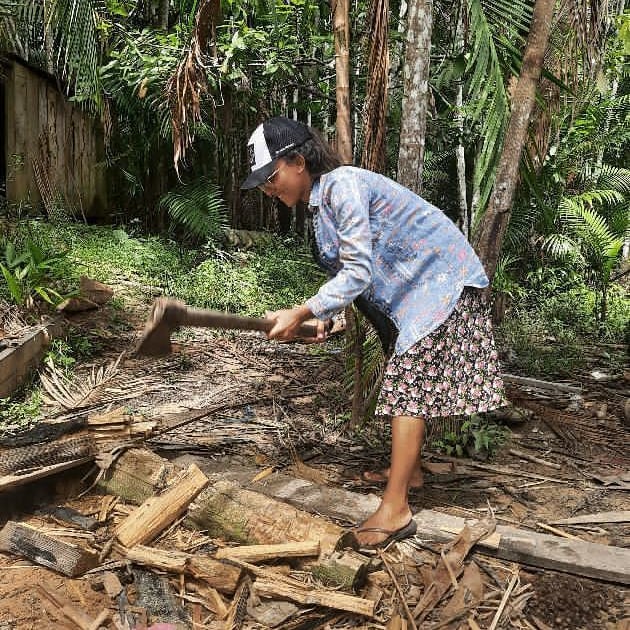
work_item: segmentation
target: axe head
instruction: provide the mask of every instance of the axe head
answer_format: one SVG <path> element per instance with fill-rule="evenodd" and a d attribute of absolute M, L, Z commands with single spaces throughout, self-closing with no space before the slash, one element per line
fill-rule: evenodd
<path fill-rule="evenodd" d="M 149 356 L 163 356 L 171 353 L 171 334 L 185 321 L 186 305 L 181 301 L 165 298 L 157 298 L 153 304 L 145 328 L 135 349 L 135 354 Z"/>

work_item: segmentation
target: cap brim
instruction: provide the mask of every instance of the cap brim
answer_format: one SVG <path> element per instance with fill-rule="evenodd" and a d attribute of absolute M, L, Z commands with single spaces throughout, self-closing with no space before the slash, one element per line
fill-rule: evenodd
<path fill-rule="evenodd" d="M 266 165 L 250 173 L 250 174 L 242 183 L 240 188 L 246 190 L 254 188 L 263 184 L 276 168 L 277 158 Z"/>

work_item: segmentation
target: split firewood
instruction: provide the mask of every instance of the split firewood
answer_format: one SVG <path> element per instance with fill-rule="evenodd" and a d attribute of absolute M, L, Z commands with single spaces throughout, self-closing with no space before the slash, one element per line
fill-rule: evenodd
<path fill-rule="evenodd" d="M 117 551 L 135 564 L 161 570 L 175 574 L 187 574 L 205 582 L 210 586 L 224 593 L 232 594 L 235 590 L 242 573 L 241 569 L 233 565 L 227 564 L 208 556 L 194 555 L 174 550 L 167 550 L 137 545 L 129 549 L 117 547 Z"/>
<path fill-rule="evenodd" d="M 252 584 L 251 580 L 248 576 L 244 576 L 241 581 L 236 591 L 224 625 L 225 630 L 240 630 L 247 613 L 247 604 L 250 594 Z"/>
<path fill-rule="evenodd" d="M 111 287 L 98 281 L 92 279 L 85 276 L 81 276 L 80 281 L 80 295 L 98 305 L 102 305 L 108 302 L 113 297 L 114 291 Z"/>
<path fill-rule="evenodd" d="M 203 601 L 205 606 L 210 610 L 216 614 L 219 619 L 225 619 L 227 616 L 229 611 L 223 598 L 217 589 L 201 581 L 190 581 L 188 584 L 190 590 L 198 595 Z"/>
<path fill-rule="evenodd" d="M 337 586 L 347 590 L 351 590 L 356 591 L 364 585 L 367 575 L 371 560 L 370 558 L 361 554 L 351 550 L 340 552 L 334 552 L 327 557 L 319 561 L 316 565 L 312 565 L 310 569 L 314 576 L 325 585 Z"/>
<path fill-rule="evenodd" d="M 55 570 L 69 577 L 76 577 L 97 566 L 98 562 L 98 555 L 79 546 L 58 539 L 48 535 L 26 524 L 9 521 L 0 532 L 0 550 L 26 558 L 38 564 Z"/>
<path fill-rule="evenodd" d="M 229 560 L 256 577 L 254 588 L 257 595 L 264 597 L 287 599 L 303 605 L 317 605 L 373 617 L 375 606 L 373 601 L 339 592 L 316 589 L 295 579 L 278 574 L 272 570 L 238 560 Z"/>
<path fill-rule="evenodd" d="M 98 308 L 98 304 L 89 299 L 79 296 L 77 297 L 71 297 L 64 300 L 55 307 L 58 312 L 69 313 L 76 313 L 96 309 Z"/>
<path fill-rule="evenodd" d="M 234 547 L 227 547 L 219 549 L 214 556 L 218 559 L 234 558 L 253 563 L 266 561 L 281 558 L 289 558 L 315 556 L 319 556 L 320 552 L 320 548 L 319 541 L 315 540 L 313 541 L 297 542 L 266 545 L 254 545 Z"/>
<path fill-rule="evenodd" d="M 305 585 L 295 585 L 273 579 L 258 577 L 255 582 L 254 587 L 257 594 L 263 597 L 286 599 L 302 605 L 317 605 L 370 617 L 374 617 L 375 602 L 370 600 L 334 591 L 328 591 L 310 588 Z"/>
<path fill-rule="evenodd" d="M 148 499 L 118 526 L 115 532 L 117 538 L 123 546 L 128 547 L 138 544 L 143 544 L 152 540 L 165 528 L 172 523 L 185 512 L 191 502 L 208 484 L 209 480 L 197 466 L 192 464 L 181 478 L 173 484 L 161 495 Z"/>
<path fill-rule="evenodd" d="M 110 571 L 108 571 L 103 574 L 103 586 L 106 592 L 111 599 L 115 600 L 123 589 L 122 585 L 116 574 Z"/>

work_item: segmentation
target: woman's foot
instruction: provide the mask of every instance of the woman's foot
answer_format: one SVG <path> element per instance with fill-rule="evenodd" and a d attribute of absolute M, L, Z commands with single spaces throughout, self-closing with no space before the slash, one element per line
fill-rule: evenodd
<path fill-rule="evenodd" d="M 364 471 L 362 475 L 362 480 L 372 483 L 385 483 L 389 480 L 390 468 L 388 468 L 378 471 Z M 409 483 L 409 488 L 419 488 L 423 487 L 424 479 L 422 468 L 419 465 L 413 473 Z"/>
<path fill-rule="evenodd" d="M 353 533 L 360 546 L 373 546 L 383 542 L 394 532 L 404 527 L 408 524 L 412 516 L 411 512 L 408 505 L 398 508 L 381 503 L 377 511 L 362 523 Z M 361 531 L 371 528 L 379 529 L 385 531 Z"/>

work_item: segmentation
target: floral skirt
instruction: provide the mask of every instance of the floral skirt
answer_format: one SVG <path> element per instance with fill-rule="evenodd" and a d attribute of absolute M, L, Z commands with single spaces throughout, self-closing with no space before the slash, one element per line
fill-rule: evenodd
<path fill-rule="evenodd" d="M 387 365 L 376 409 L 376 415 L 389 416 L 401 415 L 427 418 L 440 418 L 484 412 L 507 405 L 492 330 L 490 306 L 475 289 L 465 288 L 452 313 L 444 323 L 401 355 L 392 355 Z"/>

